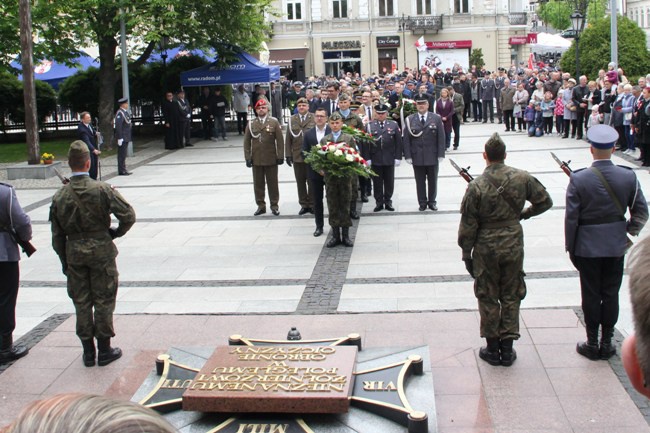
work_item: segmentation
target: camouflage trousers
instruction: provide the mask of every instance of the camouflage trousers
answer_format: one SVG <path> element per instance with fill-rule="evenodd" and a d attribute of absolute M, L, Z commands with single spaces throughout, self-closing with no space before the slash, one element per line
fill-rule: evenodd
<path fill-rule="evenodd" d="M 329 223 L 331 227 L 348 227 L 352 226 L 350 214 L 351 188 L 350 189 L 351 182 L 349 177 L 338 177 L 330 176 L 326 174 L 325 178 L 325 182 L 327 190 L 327 199 L 329 219 Z"/>
<path fill-rule="evenodd" d="M 113 313 L 115 309 L 118 283 L 118 274 L 115 259 L 90 265 L 68 265 L 66 273 L 67 277 L 67 291 L 74 304 L 76 313 L 76 334 L 82 340 L 89 340 L 93 338 L 109 338 L 114 336 L 113 319 Z"/>
<path fill-rule="evenodd" d="M 519 312 L 521 300 L 526 296 L 526 289 L 523 268 L 523 250 L 495 251 L 492 245 L 476 245 L 473 254 L 475 279 L 474 290 L 478 303 L 481 321 L 480 326 L 481 337 L 486 338 L 519 339 Z"/>

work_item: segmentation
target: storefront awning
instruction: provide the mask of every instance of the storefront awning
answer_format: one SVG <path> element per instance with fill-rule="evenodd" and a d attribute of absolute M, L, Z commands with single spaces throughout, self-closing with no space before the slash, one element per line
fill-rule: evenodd
<path fill-rule="evenodd" d="M 292 59 L 305 59 L 307 54 L 308 49 L 304 48 L 299 48 L 295 49 L 274 49 L 270 50 L 270 55 L 269 66 L 290 67 L 292 66 Z"/>

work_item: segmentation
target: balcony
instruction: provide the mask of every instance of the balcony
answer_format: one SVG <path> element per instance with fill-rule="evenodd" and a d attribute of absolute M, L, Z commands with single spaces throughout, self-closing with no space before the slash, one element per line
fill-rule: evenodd
<path fill-rule="evenodd" d="M 510 25 L 527 25 L 527 13 L 525 12 L 510 12 L 508 15 L 508 20 Z"/>
<path fill-rule="evenodd" d="M 410 30 L 414 35 L 419 34 L 436 33 L 443 29 L 442 15 L 438 15 L 436 16 L 425 16 L 405 17 L 400 20 L 400 28 L 404 27 L 405 30 Z"/>

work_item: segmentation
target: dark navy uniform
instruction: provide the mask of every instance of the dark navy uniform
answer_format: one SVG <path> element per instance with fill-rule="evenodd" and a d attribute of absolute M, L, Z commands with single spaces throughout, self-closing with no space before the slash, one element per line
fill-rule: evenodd
<path fill-rule="evenodd" d="M 118 145 L 118 175 L 130 175 L 126 168 L 126 161 L 128 146 L 132 139 L 132 121 L 131 116 L 128 110 L 128 98 L 121 98 L 118 102 L 121 106 L 116 113 L 115 120 L 115 135 Z"/>
<path fill-rule="evenodd" d="M 619 306 L 618 295 L 623 275 L 624 257 L 628 242 L 627 234 L 638 235 L 648 219 L 648 207 L 635 174 L 631 169 L 614 165 L 610 160 L 611 150 L 618 137 L 617 131 L 606 125 L 597 125 L 589 129 L 588 136 L 594 151 L 594 162 L 590 168 L 577 171 L 572 174 L 566 195 L 565 244 L 574 265 L 580 273 L 582 304 L 587 330 L 588 341 L 577 346 L 579 353 L 591 359 L 606 359 L 616 353 L 610 342 L 618 318 Z M 601 325 L 603 333 L 599 349 L 598 345 L 598 332 Z M 626 220 L 624 214 L 629 208 L 630 219 Z M 608 184 L 616 201 L 608 191 Z"/>
<path fill-rule="evenodd" d="M 368 158 L 372 163 L 372 168 L 378 176 L 373 177 L 374 195 L 376 202 L 375 213 L 385 207 L 391 211 L 395 209 L 392 206 L 392 197 L 394 189 L 394 181 L 395 165 L 400 163 L 403 151 L 401 130 L 397 122 L 390 120 L 374 120 L 367 124 L 368 133 L 372 135 L 375 140 L 374 144 L 368 147 Z M 375 105 L 376 115 L 382 119 L 386 119 L 385 113 L 388 111 L 389 107 L 383 104 Z"/>

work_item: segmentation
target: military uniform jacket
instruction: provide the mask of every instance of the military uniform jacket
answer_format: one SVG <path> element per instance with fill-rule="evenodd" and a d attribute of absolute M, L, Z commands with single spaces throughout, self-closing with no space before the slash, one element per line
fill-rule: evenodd
<path fill-rule="evenodd" d="M 339 112 L 343 118 L 343 120 L 344 124 L 350 127 L 351 127 L 364 130 L 364 127 L 363 122 L 361 118 L 351 110 L 347 117 L 343 116 L 339 109 Z"/>
<path fill-rule="evenodd" d="M 375 120 L 367 124 L 368 133 L 374 137 L 375 143 L 371 145 L 367 152 L 367 159 L 372 160 L 372 165 L 381 166 L 393 166 L 396 160 L 401 160 L 403 152 L 402 135 L 401 131 L 397 122 L 390 120 L 385 120 L 383 129 L 379 121 Z"/>
<path fill-rule="evenodd" d="M 494 80 L 490 78 L 485 78 L 480 82 L 481 92 L 481 101 L 491 101 L 495 97 L 496 89 Z"/>
<path fill-rule="evenodd" d="M 438 158 L 445 157 L 445 151 L 446 143 L 443 123 L 441 117 L 437 114 L 428 112 L 426 121 L 424 125 L 421 124 L 419 113 L 412 114 L 405 119 L 406 124 L 403 128 L 403 146 L 405 159 L 412 159 L 413 165 L 420 166 L 428 166 L 438 164 Z"/>
<path fill-rule="evenodd" d="M 284 152 L 283 137 L 281 127 L 277 119 L 267 115 L 265 120 L 262 122 L 259 117 L 248 122 L 245 133 L 244 140 L 244 155 L 246 160 L 253 160 L 253 165 L 260 166 L 265 166 L 276 165 L 278 159 L 284 159 Z"/>
<path fill-rule="evenodd" d="M 178 112 L 178 120 L 181 122 L 186 122 L 190 121 L 192 112 L 192 108 L 187 99 L 176 98 L 175 100 Z"/>
<path fill-rule="evenodd" d="M 614 165 L 610 160 L 598 160 L 593 162 L 592 167 L 597 167 L 610 185 L 622 206 L 630 211 L 630 218 L 627 222 L 614 203 L 598 176 L 590 169 L 585 169 L 574 172 L 571 176 L 566 195 L 565 232 L 565 248 L 570 254 L 582 257 L 620 257 L 624 255 L 627 241 L 626 232 L 636 236 L 646 223 L 648 216 L 647 204 L 635 174 L 631 169 Z M 616 216 L 621 219 L 616 221 Z"/>
<path fill-rule="evenodd" d="M 458 244 L 462 249 L 464 258 L 471 258 L 471 253 L 477 244 L 489 245 L 496 251 L 502 252 L 509 251 L 515 252 L 523 247 L 523 231 L 519 221 L 522 217 L 527 218 L 540 214 L 552 207 L 552 199 L 542 184 L 534 177 L 525 171 L 510 167 L 502 163 L 493 163 L 484 169 L 484 175 L 479 176 L 469 183 L 461 204 L 461 219 L 458 236 Z M 517 207 L 517 211 L 505 200 L 487 176 L 491 177 L 498 185 L 502 187 Z M 531 206 L 524 210 L 525 201 L 531 202 Z"/>
<path fill-rule="evenodd" d="M 304 115 L 305 119 L 301 122 L 299 114 L 292 115 L 289 119 L 285 137 L 285 155 L 288 157 L 292 157 L 294 162 L 304 162 L 304 159 L 302 151 L 302 146 L 304 138 L 304 133 L 315 126 L 315 119 L 312 113 L 309 112 Z"/>
<path fill-rule="evenodd" d="M 334 143 L 347 143 L 350 147 L 354 147 L 354 139 L 351 135 L 341 132 L 338 138 L 338 140 L 334 140 L 333 133 L 330 133 L 324 136 L 321 140 L 319 144 L 322 146 L 327 144 L 331 142 Z"/>
<path fill-rule="evenodd" d="M 115 120 L 115 140 L 123 139 L 126 143 L 132 141 L 132 132 L 131 117 L 127 111 L 120 108 L 116 113 Z"/>
<path fill-rule="evenodd" d="M 109 234 L 109 229 L 111 225 L 111 213 L 119 220 L 116 236 L 123 236 L 132 226 L 136 220 L 135 211 L 123 197 L 107 183 L 94 180 L 85 175 L 71 176 L 69 184 L 62 187 L 55 193 L 50 209 L 49 217 L 51 224 L 53 248 L 64 264 L 84 264 L 90 261 L 102 261 L 114 259 L 117 255 L 117 250 Z"/>
<path fill-rule="evenodd" d="M 18 237 L 22 240 L 27 241 L 32 239 L 32 230 L 30 217 L 26 214 L 20 206 L 14 188 L 8 184 L 0 183 L 0 262 L 15 262 L 20 260 L 20 255 L 18 247 L 8 232 L 2 229 L 4 227 L 10 229 L 12 225 Z"/>

